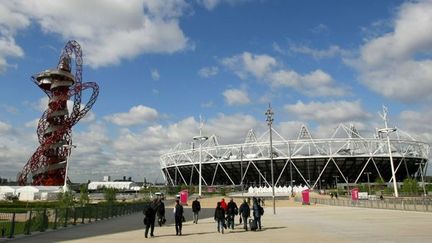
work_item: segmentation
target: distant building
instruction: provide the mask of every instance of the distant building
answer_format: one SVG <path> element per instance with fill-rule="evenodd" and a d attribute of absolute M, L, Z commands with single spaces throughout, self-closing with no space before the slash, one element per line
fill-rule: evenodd
<path fill-rule="evenodd" d="M 127 191 L 136 190 L 136 184 L 132 181 L 110 181 L 106 182 L 106 181 L 101 182 L 93 181 L 88 184 L 88 190 L 94 191 L 95 190 L 100 190 L 104 188 L 112 188 L 120 190 Z"/>
<path fill-rule="evenodd" d="M 16 191 L 16 189 L 21 188 L 18 186 L 0 186 L 0 200 L 6 200 L 8 196 L 14 196 Z"/>
<path fill-rule="evenodd" d="M 25 201 L 46 200 L 57 200 L 58 196 L 62 191 L 62 188 L 57 186 L 0 186 L 0 200 L 5 200 L 9 196 L 17 196 L 20 201 Z"/>
<path fill-rule="evenodd" d="M 111 180 L 111 176 L 104 176 L 103 179 L 104 182 L 110 182 Z"/>

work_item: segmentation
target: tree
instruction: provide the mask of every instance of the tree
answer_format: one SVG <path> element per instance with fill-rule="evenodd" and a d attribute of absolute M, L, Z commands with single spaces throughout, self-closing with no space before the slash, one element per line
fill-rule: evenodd
<path fill-rule="evenodd" d="M 87 185 L 84 184 L 80 186 L 80 195 L 79 202 L 81 206 L 85 206 L 84 205 L 89 203 L 90 199 L 89 198 L 89 194 L 88 190 Z"/>
<path fill-rule="evenodd" d="M 104 196 L 104 198 L 108 204 L 113 204 L 116 200 L 116 196 L 117 190 L 114 188 L 105 188 L 103 192 Z"/>
<path fill-rule="evenodd" d="M 74 196 L 72 191 L 67 191 L 63 193 L 61 193 L 59 194 L 58 199 L 59 200 L 58 202 L 60 207 L 70 207 L 74 205 Z"/>
<path fill-rule="evenodd" d="M 406 178 L 405 180 L 404 178 L 403 184 L 401 190 L 403 192 L 409 195 L 417 195 L 419 191 L 419 187 L 417 181 L 414 179 L 410 178 Z"/>

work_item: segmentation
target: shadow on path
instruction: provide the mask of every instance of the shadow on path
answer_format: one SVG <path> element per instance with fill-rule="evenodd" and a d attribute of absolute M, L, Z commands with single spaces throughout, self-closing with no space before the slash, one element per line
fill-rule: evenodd
<path fill-rule="evenodd" d="M 57 230 L 49 231 L 42 233 L 38 233 L 28 236 L 18 236 L 16 239 L 9 239 L 14 242 L 30 242 L 35 243 L 64 241 L 85 238 L 131 231 L 142 230 L 144 234 L 144 227 L 143 220 L 144 216 L 142 212 L 110 219 L 73 226 L 69 226 L 65 228 L 60 228 Z M 167 207 L 166 210 L 166 215 L 167 223 L 162 227 L 173 227 L 174 219 L 172 209 Z M 206 218 L 213 217 L 214 209 L 203 208 L 200 213 L 199 218 L 203 219 Z M 186 221 L 192 221 L 192 212 L 190 208 L 184 208 L 184 214 Z M 159 227 L 155 221 L 155 231 Z M 202 234 L 207 234 L 211 232 L 202 232 Z"/>

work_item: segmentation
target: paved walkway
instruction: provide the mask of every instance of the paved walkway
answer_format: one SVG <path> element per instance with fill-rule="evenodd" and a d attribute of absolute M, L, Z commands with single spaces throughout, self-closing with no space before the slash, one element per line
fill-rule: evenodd
<path fill-rule="evenodd" d="M 323 206 L 300 206 L 295 207 L 277 207 L 277 214 L 273 216 L 271 207 L 266 207 L 263 219 L 263 230 L 255 232 L 244 232 L 239 225 L 235 230 L 226 230 L 224 235 L 217 233 L 216 226 L 212 218 L 213 209 L 205 210 L 203 217 L 211 218 L 201 219 L 198 224 L 192 224 L 190 208 L 186 208 L 187 221 L 184 225 L 183 236 L 176 236 L 174 227 L 172 223 L 172 218 L 168 217 L 168 221 L 166 226 L 154 228 L 156 237 L 145 239 L 142 221 L 142 214 L 135 214 L 85 225 L 73 226 L 64 229 L 16 239 L 11 242 L 149 242 L 231 242 L 374 242 L 432 242 L 432 214 L 428 213 L 358 208 Z M 167 216 L 171 215 L 170 209 L 167 207 Z"/>

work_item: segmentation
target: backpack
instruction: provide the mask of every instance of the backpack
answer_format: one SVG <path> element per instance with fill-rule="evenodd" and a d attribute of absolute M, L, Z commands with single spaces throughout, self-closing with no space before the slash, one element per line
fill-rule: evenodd
<path fill-rule="evenodd" d="M 264 210 L 263 207 L 259 206 L 259 212 L 261 216 L 264 214 Z"/>

